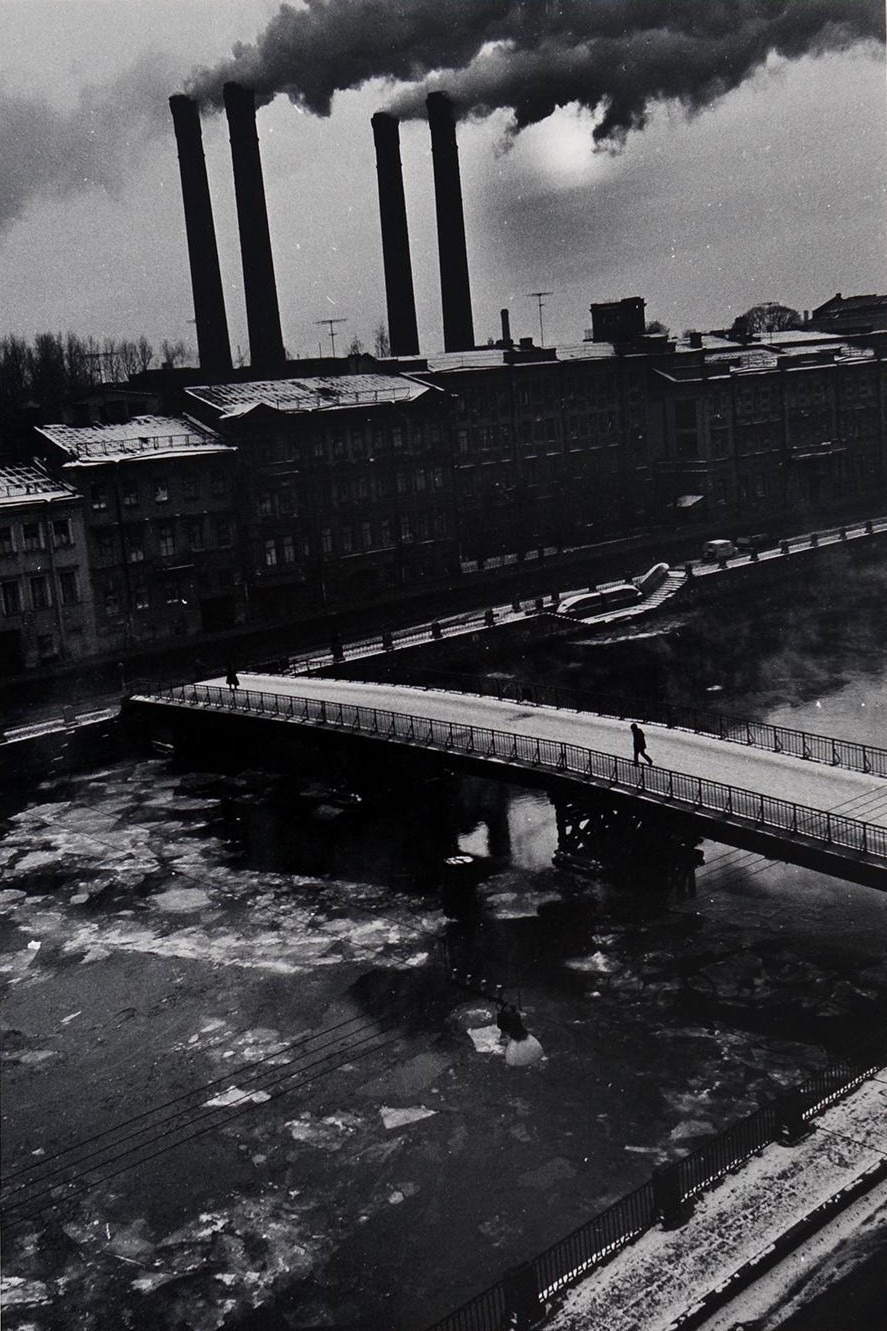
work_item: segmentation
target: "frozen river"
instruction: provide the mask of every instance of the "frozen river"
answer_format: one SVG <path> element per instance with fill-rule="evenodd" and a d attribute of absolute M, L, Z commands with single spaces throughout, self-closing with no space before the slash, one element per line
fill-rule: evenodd
<path fill-rule="evenodd" d="M 162 757 L 136 758 L 9 797 L 0 845 L 4 1011 L 3 1149 L 8 1200 L 4 1318 L 8 1328 L 236 1327 L 262 1306 L 265 1325 L 417 1331 L 644 1180 L 653 1168 L 739 1117 L 884 1019 L 887 1009 L 887 896 L 709 845 L 695 898 L 677 899 L 556 869 L 554 813 L 544 795 L 476 779 L 345 797 L 326 780 L 180 771 Z M 865 644 L 881 641 L 878 661 L 855 641 L 809 643 L 777 607 L 785 635 L 778 686 L 765 623 L 748 632 L 743 679 L 701 672 L 701 651 L 691 623 L 655 650 L 685 664 L 686 688 L 714 689 L 719 706 L 874 741 L 884 715 L 886 637 L 865 613 Z M 507 1067 L 490 1003 L 449 980 L 451 965 L 505 987 L 546 1054 L 533 1069 Z M 462 924 L 443 915 L 439 891 L 442 860 L 458 852 L 477 855 L 483 866 L 476 916 Z M 750 672 L 755 649 L 767 684 L 757 688 Z M 871 578 L 855 589 L 864 609 Z"/>

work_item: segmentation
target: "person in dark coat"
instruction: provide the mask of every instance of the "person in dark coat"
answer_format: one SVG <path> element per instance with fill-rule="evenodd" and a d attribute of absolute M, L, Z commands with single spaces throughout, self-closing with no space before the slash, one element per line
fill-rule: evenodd
<path fill-rule="evenodd" d="M 227 665 L 226 678 L 226 682 L 232 692 L 239 687 L 239 679 L 232 664 Z"/>
<path fill-rule="evenodd" d="M 639 765 L 639 759 L 642 755 L 649 765 L 653 765 L 653 761 L 646 751 L 646 739 L 643 731 L 637 723 L 632 723 L 630 728 L 632 733 L 633 749 L 633 759 L 635 767 Z"/>

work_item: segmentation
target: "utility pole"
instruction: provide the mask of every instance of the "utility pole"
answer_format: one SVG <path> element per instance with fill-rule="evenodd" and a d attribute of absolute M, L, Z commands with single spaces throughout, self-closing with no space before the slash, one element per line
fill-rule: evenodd
<path fill-rule="evenodd" d="M 316 320 L 314 324 L 321 325 L 327 325 L 331 342 L 332 356 L 335 359 L 335 341 L 336 335 L 334 326 L 348 321 L 343 317 L 341 318 L 332 318 Z"/>
<path fill-rule="evenodd" d="M 542 312 L 544 305 L 544 297 L 548 296 L 555 293 L 549 291 L 535 291 L 531 293 L 527 293 L 528 297 L 537 299 L 540 334 L 540 346 L 544 346 L 544 338 Z"/>

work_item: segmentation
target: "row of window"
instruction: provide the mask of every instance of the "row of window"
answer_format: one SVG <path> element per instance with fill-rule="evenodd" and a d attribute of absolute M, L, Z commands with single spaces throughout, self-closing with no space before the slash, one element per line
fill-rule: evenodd
<path fill-rule="evenodd" d="M 52 608 L 56 593 L 61 606 L 72 606 L 80 603 L 80 591 L 77 570 L 60 570 L 57 574 L 57 591 L 55 592 L 49 575 L 39 575 L 24 579 L 10 579 L 0 582 L 0 604 L 3 616 L 9 618 L 21 615 L 29 609 L 33 611 L 44 611 Z"/>
<path fill-rule="evenodd" d="M 72 523 L 68 517 L 50 519 L 48 524 L 42 520 L 25 520 L 20 523 L 0 526 L 0 555 L 10 556 L 20 551 L 33 552 L 45 550 L 50 539 L 54 549 L 69 548 L 73 545 Z"/>
<path fill-rule="evenodd" d="M 408 424 L 393 424 L 389 427 L 356 425 L 348 429 L 337 427 L 318 432 L 312 436 L 309 444 L 313 458 L 319 462 L 370 460 L 389 451 L 417 454 L 441 445 L 445 438 L 444 428 L 437 422 L 412 421 Z M 258 463 L 290 462 L 298 459 L 304 445 L 295 439 L 278 438 L 258 441 L 253 447 L 253 454 Z"/>
<path fill-rule="evenodd" d="M 206 525 L 202 517 L 177 524 L 172 522 L 159 524 L 152 530 L 156 540 L 156 555 L 161 558 L 168 558 L 183 552 L 197 553 L 210 548 L 228 549 L 233 545 L 233 524 L 227 519 L 215 519 L 212 525 L 212 546 L 207 543 Z M 102 561 L 116 560 L 119 556 L 118 533 L 112 530 L 97 529 L 92 532 L 98 557 Z M 146 534 L 140 530 L 126 533 L 124 539 L 125 560 L 130 563 L 143 562 L 150 547 L 145 538 Z"/>
<path fill-rule="evenodd" d="M 413 515 L 402 514 L 396 522 L 386 518 L 378 522 L 365 521 L 357 525 L 344 525 L 337 529 L 326 527 L 320 531 L 320 552 L 325 556 L 341 555 L 345 556 L 365 551 L 392 548 L 399 542 L 426 541 L 433 539 L 445 539 L 449 534 L 449 522 L 445 513 L 422 513 Z M 266 569 L 291 566 L 301 559 L 310 559 L 315 552 L 315 543 L 310 535 L 298 537 L 288 534 L 266 539 L 261 546 L 261 564 Z"/>
<path fill-rule="evenodd" d="M 151 475 L 142 485 L 136 478 L 128 477 L 121 480 L 119 497 L 121 505 L 127 509 L 140 508 L 143 501 L 164 504 L 170 502 L 171 490 L 169 479 L 164 475 Z M 226 473 L 216 469 L 207 476 L 201 476 L 194 472 L 186 472 L 180 478 L 181 500 L 191 502 L 199 500 L 206 489 L 213 498 L 224 498 L 229 492 L 229 485 Z M 90 486 L 90 501 L 93 511 L 100 512 L 108 510 L 113 500 L 113 493 L 107 481 L 97 481 Z"/>

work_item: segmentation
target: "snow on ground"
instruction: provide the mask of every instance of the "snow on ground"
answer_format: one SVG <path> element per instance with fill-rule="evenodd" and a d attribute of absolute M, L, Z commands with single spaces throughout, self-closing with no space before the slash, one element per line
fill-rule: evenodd
<path fill-rule="evenodd" d="M 546 1321 L 547 1331 L 587 1331 L 594 1327 L 606 1327 L 608 1331 L 664 1331 L 678 1324 L 710 1292 L 722 1286 L 747 1264 L 758 1260 L 782 1234 L 883 1161 L 887 1146 L 887 1081 L 872 1079 L 816 1119 L 811 1135 L 790 1148 L 775 1143 L 697 1200 L 693 1217 L 679 1230 L 652 1229 L 565 1295 L 561 1308 Z"/>

